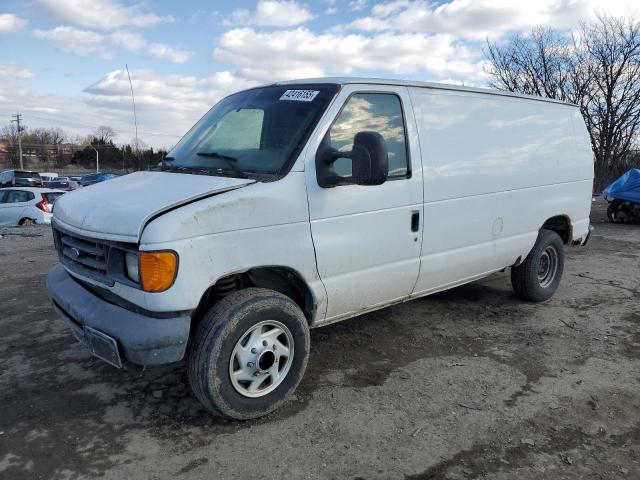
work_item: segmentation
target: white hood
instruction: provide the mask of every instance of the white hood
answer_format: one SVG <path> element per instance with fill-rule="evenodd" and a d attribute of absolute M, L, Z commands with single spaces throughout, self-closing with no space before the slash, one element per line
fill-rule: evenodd
<path fill-rule="evenodd" d="M 52 215 L 56 224 L 78 234 L 103 239 L 127 242 L 138 242 L 145 224 L 155 216 L 189 202 L 254 183 L 255 180 L 224 177 L 163 172 L 137 172 L 80 189 L 57 198 Z"/>

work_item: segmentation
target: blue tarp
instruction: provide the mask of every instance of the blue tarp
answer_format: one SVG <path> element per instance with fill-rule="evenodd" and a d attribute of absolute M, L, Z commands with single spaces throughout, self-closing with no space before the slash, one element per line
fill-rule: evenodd
<path fill-rule="evenodd" d="M 640 203 L 640 169 L 631 169 L 625 173 L 618 179 L 603 190 L 602 195 L 609 200 L 615 199 L 633 202 Z"/>

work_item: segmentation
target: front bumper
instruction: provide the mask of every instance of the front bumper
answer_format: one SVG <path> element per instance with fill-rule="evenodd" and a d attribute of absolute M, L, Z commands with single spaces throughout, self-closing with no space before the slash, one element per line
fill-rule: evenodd
<path fill-rule="evenodd" d="M 128 362 L 139 365 L 153 365 L 169 363 L 181 360 L 184 356 L 188 339 L 191 319 L 189 315 L 179 316 L 171 318 L 155 318 L 131 311 L 108 302 L 88 291 L 68 274 L 62 265 L 56 265 L 47 275 L 46 283 L 49 295 L 58 314 L 71 329 L 75 337 L 95 354 L 113 365 L 118 366 L 120 357 Z M 93 339 L 100 334 L 114 340 L 116 360 L 112 361 L 96 352 Z"/>

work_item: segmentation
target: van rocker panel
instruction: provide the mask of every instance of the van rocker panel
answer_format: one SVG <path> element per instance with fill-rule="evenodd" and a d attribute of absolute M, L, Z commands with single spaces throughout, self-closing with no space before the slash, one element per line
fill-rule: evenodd
<path fill-rule="evenodd" d="M 84 326 L 106 334 L 116 340 L 122 357 L 128 362 L 139 365 L 155 365 L 180 361 L 184 356 L 188 339 L 191 320 L 189 314 L 172 318 L 155 318 L 143 315 L 109 303 L 90 292 L 73 279 L 61 265 L 56 265 L 48 274 L 46 280 L 47 289 L 56 311 L 70 327 L 73 333 L 80 342 L 87 345 L 87 341 L 84 337 Z"/>

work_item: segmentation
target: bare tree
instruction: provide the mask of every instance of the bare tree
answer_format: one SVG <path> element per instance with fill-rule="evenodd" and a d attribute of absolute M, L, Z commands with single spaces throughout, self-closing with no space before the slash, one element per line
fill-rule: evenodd
<path fill-rule="evenodd" d="M 611 17 L 601 16 L 597 25 L 583 25 L 582 34 L 583 47 L 589 61 L 589 68 L 594 72 L 592 86 L 581 103 L 587 126 L 591 134 L 592 147 L 597 158 L 602 160 L 596 164 L 596 178 L 605 178 L 616 172 L 616 167 L 624 161 L 629 154 L 640 128 L 640 23 L 628 19 L 624 20 Z"/>
<path fill-rule="evenodd" d="M 11 167 L 15 168 L 19 167 L 19 161 L 18 144 L 19 134 L 18 129 L 15 123 L 9 123 L 9 125 L 3 126 L 0 130 L 0 141 L 4 143 L 7 152 L 9 164 Z M 20 130 L 24 130 L 23 126 Z"/>
<path fill-rule="evenodd" d="M 579 105 L 589 132 L 595 159 L 595 189 L 599 190 L 626 165 L 640 129 L 640 23 L 634 18 L 620 18 L 599 14 L 593 24 L 582 24 L 578 32 L 573 36 L 548 29 L 536 28 L 529 34 L 512 36 L 506 44 L 487 43 L 486 55 L 488 62 L 485 70 L 492 79 L 490 83 L 495 88 L 558 99 Z"/>
<path fill-rule="evenodd" d="M 51 136 L 49 130 L 45 128 L 33 128 L 25 137 L 25 143 L 31 147 L 30 150 L 34 151 L 37 157 L 42 163 L 43 168 L 47 168 L 50 160 L 50 146 L 52 142 Z"/>
<path fill-rule="evenodd" d="M 64 149 L 62 146 L 69 136 L 61 129 L 57 127 L 53 127 L 48 129 L 51 142 L 52 152 L 56 167 L 61 169 L 64 165 Z"/>
<path fill-rule="evenodd" d="M 108 126 L 100 126 L 94 131 L 93 137 L 95 137 L 96 143 L 101 144 L 105 144 L 112 143 L 116 136 L 116 133 L 114 129 Z"/>

